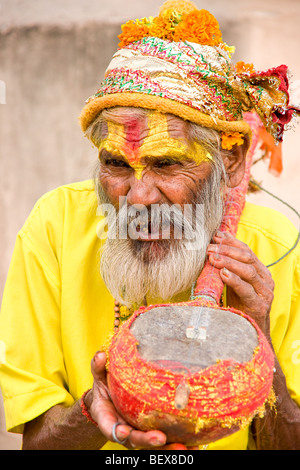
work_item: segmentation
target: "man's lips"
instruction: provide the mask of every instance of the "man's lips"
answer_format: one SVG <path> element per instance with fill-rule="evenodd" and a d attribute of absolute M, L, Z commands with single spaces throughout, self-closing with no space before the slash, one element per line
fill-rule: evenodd
<path fill-rule="evenodd" d="M 169 239 L 171 238 L 172 231 L 172 227 L 165 227 L 157 226 L 153 227 L 150 221 L 148 224 L 142 225 L 137 225 L 134 230 L 134 239 L 143 241 L 148 242 L 146 241 L 152 242 L 150 241 Z M 130 227 L 129 229 L 129 236 L 130 234 Z"/>
<path fill-rule="evenodd" d="M 137 240 L 147 241 L 151 241 L 160 240 L 167 238 L 171 238 L 169 236 L 169 231 L 167 235 L 168 235 L 167 237 L 163 235 L 165 234 L 164 233 L 160 231 L 156 231 L 158 232 L 138 232 L 137 235 Z"/>

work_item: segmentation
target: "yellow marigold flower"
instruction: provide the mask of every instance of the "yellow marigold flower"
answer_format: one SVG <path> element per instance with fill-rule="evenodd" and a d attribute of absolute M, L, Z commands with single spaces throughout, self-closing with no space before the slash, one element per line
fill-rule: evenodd
<path fill-rule="evenodd" d="M 222 148 L 225 150 L 230 150 L 232 149 L 234 145 L 242 145 L 244 141 L 244 135 L 238 132 L 233 132 L 231 133 L 222 133 L 221 139 L 222 141 Z"/>
<path fill-rule="evenodd" d="M 230 46 L 228 45 L 224 42 L 222 42 L 219 46 L 223 49 L 228 52 L 230 58 L 231 56 L 231 55 L 235 53 L 235 48 L 236 50 L 235 46 Z"/>
<path fill-rule="evenodd" d="M 134 21 L 130 20 L 126 24 L 122 25 L 122 32 L 118 37 L 120 41 L 119 46 L 120 47 L 124 47 L 133 42 L 141 39 L 150 35 L 149 32 L 149 26 L 143 23 L 136 24 Z"/>
<path fill-rule="evenodd" d="M 166 10 L 160 14 L 157 18 L 154 18 L 153 22 L 150 29 L 151 36 L 157 37 L 161 39 L 173 40 L 174 33 L 175 29 L 183 16 L 174 11 Z"/>
<path fill-rule="evenodd" d="M 183 13 L 189 13 L 189 12 L 197 9 L 197 6 L 190 0 L 166 0 L 161 7 L 159 12 L 160 14 L 167 10 L 170 10 L 175 11 L 182 14 Z"/>
<path fill-rule="evenodd" d="M 206 10 L 195 10 L 182 17 L 182 20 L 176 29 L 174 36 L 174 41 L 189 41 L 204 45 L 214 46 L 219 45 L 222 41 L 222 36 L 218 22 L 212 14 Z"/>
<path fill-rule="evenodd" d="M 182 18 L 182 14 L 178 13 L 177 11 L 169 10 L 164 10 L 159 16 L 163 18 L 168 22 L 171 23 L 171 28 L 173 29 L 181 22 Z"/>
<path fill-rule="evenodd" d="M 151 25 L 153 22 L 154 19 L 151 15 L 149 18 L 145 17 L 141 19 L 136 19 L 136 24 L 138 25 L 142 25 L 151 26 Z"/>

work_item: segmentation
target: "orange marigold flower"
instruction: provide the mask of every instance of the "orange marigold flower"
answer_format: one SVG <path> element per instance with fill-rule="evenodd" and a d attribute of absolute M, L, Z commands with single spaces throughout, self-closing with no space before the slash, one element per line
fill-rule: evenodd
<path fill-rule="evenodd" d="M 181 23 L 177 27 L 174 36 L 174 41 L 189 41 L 204 45 L 214 46 L 219 45 L 222 41 L 222 36 L 218 22 L 212 14 L 206 10 L 195 10 L 182 17 Z"/>
<path fill-rule="evenodd" d="M 222 148 L 226 150 L 230 150 L 232 149 L 234 145 L 242 145 L 244 141 L 244 137 L 242 133 L 236 132 L 228 133 L 230 132 L 227 133 L 222 133 L 221 139 L 222 141 Z"/>
<path fill-rule="evenodd" d="M 173 38 L 174 29 L 172 26 L 172 22 L 170 22 L 168 18 L 163 16 L 159 16 L 159 17 L 154 18 L 153 23 L 150 30 L 151 36 L 156 37 L 161 39 L 172 40 Z"/>
<path fill-rule="evenodd" d="M 141 39 L 150 35 L 149 30 L 149 26 L 145 24 L 141 23 L 135 23 L 135 22 L 131 20 L 126 23 L 127 24 L 122 25 L 122 32 L 118 37 L 120 41 L 119 46 L 120 47 L 124 47 L 133 42 Z"/>
<path fill-rule="evenodd" d="M 244 63 L 246 62 L 240 61 L 235 64 L 235 68 L 237 73 L 246 73 L 250 75 L 256 72 L 255 71 L 253 64 L 248 64 Z"/>
<path fill-rule="evenodd" d="M 174 32 L 176 28 L 182 19 L 182 15 L 175 11 L 169 10 L 164 10 L 158 17 L 154 18 L 152 23 L 150 29 L 151 36 L 157 37 L 163 39 L 173 40 Z"/>

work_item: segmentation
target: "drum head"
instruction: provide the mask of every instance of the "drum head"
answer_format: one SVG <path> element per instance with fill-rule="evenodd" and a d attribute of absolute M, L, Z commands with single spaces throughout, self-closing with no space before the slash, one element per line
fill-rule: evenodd
<path fill-rule="evenodd" d="M 231 311 L 197 306 L 173 306 L 156 307 L 138 316 L 132 324 L 130 330 L 138 342 L 138 353 L 146 360 L 180 373 L 193 373 L 216 364 L 219 360 L 231 360 L 243 363 L 252 360 L 254 349 L 259 345 L 256 329 L 247 319 Z"/>

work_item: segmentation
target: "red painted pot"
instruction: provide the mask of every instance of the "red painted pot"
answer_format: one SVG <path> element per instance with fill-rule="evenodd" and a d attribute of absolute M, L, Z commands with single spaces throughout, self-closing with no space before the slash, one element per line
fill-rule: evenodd
<path fill-rule="evenodd" d="M 267 340 L 253 320 L 240 312 L 231 309 L 202 307 L 196 301 L 183 304 L 143 307 L 136 311 L 131 318 L 124 323 L 113 337 L 108 349 L 108 382 L 111 398 L 119 413 L 134 427 L 144 431 L 158 429 L 166 433 L 168 443 L 179 442 L 189 446 L 206 444 L 223 438 L 247 426 L 258 413 L 263 413 L 266 402 L 271 402 L 274 361 L 273 353 Z M 245 345 L 251 336 L 253 340 L 246 351 Z M 174 342 L 173 353 L 168 351 L 169 345 Z M 195 355 L 189 355 L 192 348 Z M 194 357 L 199 358 L 198 365 Z M 171 337 L 175 330 L 175 338 Z"/>

